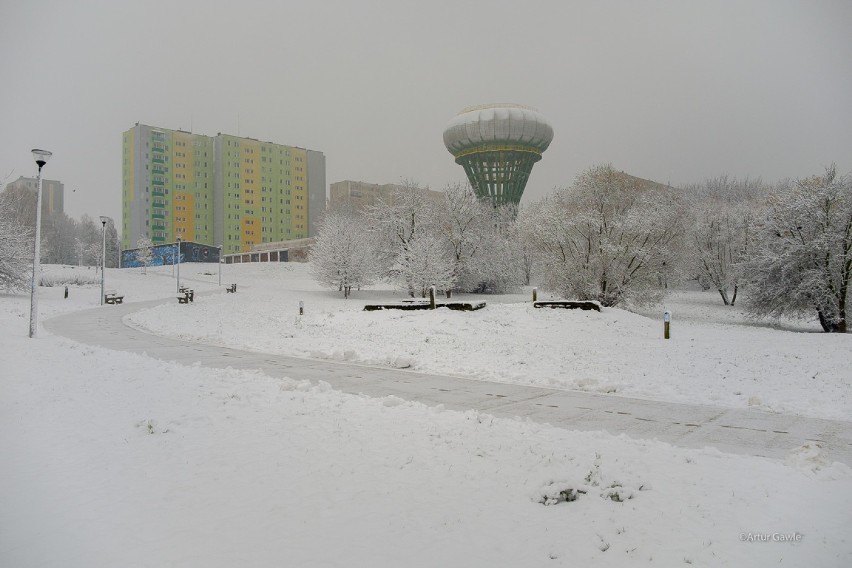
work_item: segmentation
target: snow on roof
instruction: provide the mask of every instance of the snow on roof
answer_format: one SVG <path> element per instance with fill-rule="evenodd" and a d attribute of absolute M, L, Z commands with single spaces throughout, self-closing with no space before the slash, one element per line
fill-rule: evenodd
<path fill-rule="evenodd" d="M 546 150 L 553 138 L 553 129 L 546 119 L 533 108 L 516 104 L 498 103 L 466 108 L 449 122 L 444 131 L 443 135 L 445 146 L 453 154 L 478 146 L 503 143 L 518 145 L 526 145 L 541 152 Z"/>

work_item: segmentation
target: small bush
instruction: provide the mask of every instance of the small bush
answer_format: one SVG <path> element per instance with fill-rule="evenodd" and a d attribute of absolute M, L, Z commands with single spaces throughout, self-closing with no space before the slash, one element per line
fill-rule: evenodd
<path fill-rule="evenodd" d="M 39 285 L 43 287 L 74 286 L 85 286 L 99 284 L 100 279 L 89 274 L 45 274 L 40 276 Z"/>

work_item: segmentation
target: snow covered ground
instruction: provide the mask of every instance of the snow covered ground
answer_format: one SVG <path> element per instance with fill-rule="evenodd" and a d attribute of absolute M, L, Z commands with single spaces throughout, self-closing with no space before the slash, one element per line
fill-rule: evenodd
<path fill-rule="evenodd" d="M 173 302 L 130 316 L 129 323 L 154 333 L 271 353 L 350 361 L 376 365 L 406 367 L 425 372 L 458 375 L 494 381 L 597 392 L 658 400 L 760 409 L 833 419 L 851 419 L 852 407 L 852 335 L 824 335 L 816 322 L 785 322 L 781 328 L 751 323 L 740 308 L 724 307 L 715 293 L 694 291 L 671 294 L 665 306 L 641 315 L 614 308 L 599 312 L 534 309 L 526 295 L 475 297 L 488 301 L 488 308 L 470 314 L 442 309 L 430 312 L 361 311 L 367 302 L 403 299 L 403 295 L 390 289 L 354 292 L 354 297 L 344 301 L 341 294 L 320 288 L 310 277 L 304 264 L 226 266 L 226 281 L 239 283 L 239 293 L 202 296 L 188 308 Z M 662 340 L 662 310 L 668 308 L 673 312 L 672 340 Z M 305 303 L 305 316 L 297 318 L 299 300 Z"/>
<path fill-rule="evenodd" d="M 37 340 L 27 339 L 28 296 L 0 295 L 0 340 L 3 344 L 0 400 L 0 566 L 458 566 L 621 566 L 640 563 L 655 566 L 849 566 L 852 562 L 852 469 L 826 461 L 815 443 L 793 450 L 785 461 L 727 455 L 712 449 L 686 450 L 658 442 L 566 431 L 526 422 L 428 407 L 391 397 L 371 399 L 254 372 L 177 366 L 142 356 L 87 347 L 42 332 Z M 302 342 L 313 321 L 362 318 L 364 331 L 392 324 L 399 331 L 425 320 L 396 321 L 387 314 L 365 314 L 307 283 L 302 266 L 225 267 L 240 286 L 237 294 L 202 296 L 181 311 L 161 307 L 146 313 L 195 323 L 198 337 L 230 339 L 249 327 L 205 317 L 214 310 L 260 319 L 256 325 Z M 107 271 L 108 285 L 136 300 L 174 296 L 174 281 L 167 274 Z M 72 288 L 66 301 L 60 288 L 41 289 L 41 317 L 98 304 L 98 287 Z M 582 314 L 588 333 L 606 329 L 626 347 L 643 336 L 622 331 L 641 317 L 613 310 L 602 325 Z M 215 288 L 216 276 L 185 267 L 182 274 L 199 291 Z M 360 348 L 360 340 L 338 331 L 332 338 L 345 359 L 350 339 Z M 542 313 L 556 334 L 567 312 Z M 478 330 L 501 327 L 501 316 L 492 315 Z M 296 318 L 299 298 L 309 310 L 299 323 Z M 280 289 L 277 297 L 262 282 L 271 280 Z M 507 305 L 504 310 L 521 315 L 527 308 Z M 418 352 L 403 355 L 419 366 Z M 650 322 L 646 341 L 655 340 Z M 385 298 L 386 291 L 363 294 Z"/>

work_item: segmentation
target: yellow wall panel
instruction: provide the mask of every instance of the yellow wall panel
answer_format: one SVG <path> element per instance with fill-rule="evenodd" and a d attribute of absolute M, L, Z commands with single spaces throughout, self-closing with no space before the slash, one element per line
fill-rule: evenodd
<path fill-rule="evenodd" d="M 252 245 L 261 243 L 261 221 L 259 217 L 251 217 L 243 216 L 241 219 L 241 248 L 242 252 L 249 251 Z"/>
<path fill-rule="evenodd" d="M 187 241 L 194 240 L 196 236 L 194 212 L 195 210 L 195 203 L 194 194 L 189 191 L 175 191 L 173 201 L 173 224 L 176 235 L 180 235 L 182 239 Z"/>

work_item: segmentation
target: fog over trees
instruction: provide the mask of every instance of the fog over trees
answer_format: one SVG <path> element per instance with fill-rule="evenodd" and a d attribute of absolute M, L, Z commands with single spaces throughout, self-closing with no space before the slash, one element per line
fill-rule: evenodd
<path fill-rule="evenodd" d="M 826 332 L 846 332 L 847 304 L 852 273 L 852 177 L 838 174 L 832 165 L 823 175 L 769 185 L 758 179 L 739 179 L 722 176 L 679 189 L 633 177 L 604 164 L 584 171 L 571 185 L 557 189 L 544 199 L 519 208 L 494 207 L 477 199 L 469 185 L 448 185 L 441 199 L 431 198 L 413 182 L 406 182 L 390 203 L 382 203 L 365 211 L 326 213 L 312 256 L 316 279 L 349 295 L 348 281 L 355 287 L 384 278 L 411 296 L 422 295 L 432 284 L 439 290 L 502 294 L 533 283 L 562 298 L 597 301 L 603 306 L 636 305 L 660 301 L 669 288 L 692 281 L 715 291 L 723 304 L 734 306 L 739 300 L 755 318 L 815 314 Z"/>
<path fill-rule="evenodd" d="M 41 260 L 47 264 L 90 265 L 98 265 L 95 261 L 100 259 L 101 251 L 95 252 L 95 243 L 102 249 L 102 224 L 87 215 L 83 215 L 79 221 L 72 218 L 63 212 L 42 215 L 41 230 Z M 3 204 L 3 209 L 14 222 L 33 231 L 35 224 L 36 191 L 21 187 L 8 187 L 0 194 Z M 111 218 L 106 226 L 107 267 L 118 267 L 120 245 L 117 231 Z"/>
<path fill-rule="evenodd" d="M 386 279 L 411 297 L 424 296 L 431 285 L 442 292 L 457 291 L 498 293 L 514 289 L 525 282 L 520 248 L 514 235 L 515 210 L 506 208 L 495 208 L 478 200 L 469 185 L 452 185 L 437 200 L 413 182 L 406 181 L 389 202 L 381 202 L 361 212 L 330 210 L 324 216 L 310 258 L 318 267 L 312 269 L 317 280 L 348 294 L 339 281 L 357 266 L 358 273 L 370 273 L 369 280 Z M 351 247 L 345 235 L 351 235 L 357 246 Z"/>

